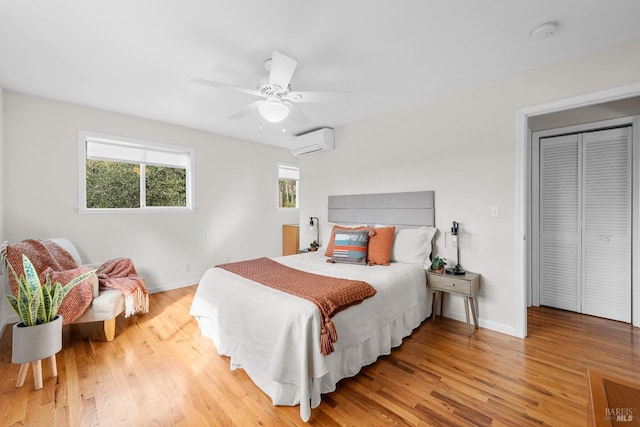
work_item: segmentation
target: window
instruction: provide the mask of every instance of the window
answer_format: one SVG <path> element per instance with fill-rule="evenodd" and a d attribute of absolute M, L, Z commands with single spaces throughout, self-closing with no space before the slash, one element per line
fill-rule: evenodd
<path fill-rule="evenodd" d="M 79 210 L 83 212 L 117 211 L 146 211 L 191 210 L 193 206 L 193 172 L 194 150 L 188 147 L 163 144 L 80 131 L 78 135 L 79 173 Z"/>
<path fill-rule="evenodd" d="M 279 203 L 278 208 L 298 208 L 298 199 L 299 177 L 300 177 L 299 168 L 295 166 L 281 164 L 278 165 L 279 175 Z"/>

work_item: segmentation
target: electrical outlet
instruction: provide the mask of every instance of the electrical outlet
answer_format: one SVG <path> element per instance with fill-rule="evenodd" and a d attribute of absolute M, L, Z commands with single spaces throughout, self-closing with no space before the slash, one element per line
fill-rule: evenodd
<path fill-rule="evenodd" d="M 491 217 L 497 218 L 498 216 L 499 218 L 499 207 L 498 205 L 495 205 L 491 206 Z"/>
<path fill-rule="evenodd" d="M 191 266 L 190 264 L 186 264 L 185 267 L 185 272 L 190 272 L 191 270 Z"/>

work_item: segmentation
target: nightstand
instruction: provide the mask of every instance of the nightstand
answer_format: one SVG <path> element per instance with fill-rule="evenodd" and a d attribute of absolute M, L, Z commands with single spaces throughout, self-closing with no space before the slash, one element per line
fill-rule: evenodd
<path fill-rule="evenodd" d="M 472 333 L 469 316 L 469 305 L 471 309 L 475 328 L 478 328 L 478 323 L 475 305 L 475 296 L 478 292 L 480 288 L 480 275 L 476 273 L 467 272 L 463 275 L 441 274 L 432 271 L 428 271 L 428 286 L 435 291 L 433 303 L 432 318 L 434 324 L 438 306 L 440 309 L 440 314 L 442 317 L 442 306 L 444 297 L 443 292 L 448 293 L 455 293 L 463 296 L 465 304 L 465 310 L 468 332 L 469 337 Z"/>

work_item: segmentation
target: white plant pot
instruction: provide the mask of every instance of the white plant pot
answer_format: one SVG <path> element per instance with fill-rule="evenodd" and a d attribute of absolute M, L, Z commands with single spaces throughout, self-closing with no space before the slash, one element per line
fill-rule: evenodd
<path fill-rule="evenodd" d="M 62 316 L 58 315 L 53 321 L 46 323 L 33 326 L 26 326 L 21 322 L 13 325 L 12 356 L 12 363 L 21 364 L 44 359 L 59 352 L 62 347 L 62 327 L 63 321 Z"/>

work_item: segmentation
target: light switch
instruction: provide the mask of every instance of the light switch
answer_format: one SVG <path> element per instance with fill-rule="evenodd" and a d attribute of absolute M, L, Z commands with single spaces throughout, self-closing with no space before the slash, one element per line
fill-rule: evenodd
<path fill-rule="evenodd" d="M 499 207 L 498 205 L 495 205 L 491 206 L 491 217 L 499 217 Z"/>

